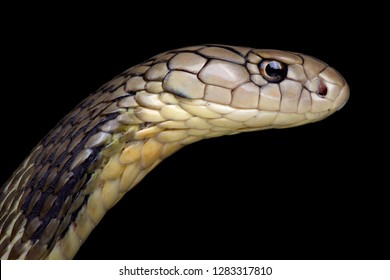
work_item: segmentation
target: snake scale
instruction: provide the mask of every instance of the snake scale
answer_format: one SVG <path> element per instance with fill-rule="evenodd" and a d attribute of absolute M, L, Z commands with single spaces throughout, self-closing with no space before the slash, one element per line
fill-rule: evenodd
<path fill-rule="evenodd" d="M 321 61 L 306 55 L 290 52 L 218 45 L 200 45 L 169 51 L 158 55 L 125 71 L 90 95 L 58 123 L 33 150 L 0 190 L 0 255 L 2 259 L 71 259 L 108 210 L 112 207 L 150 171 L 163 160 L 186 145 L 203 139 L 271 128 L 287 128 L 321 120 L 338 110 L 347 102 L 349 95 L 348 85 L 338 72 Z"/>

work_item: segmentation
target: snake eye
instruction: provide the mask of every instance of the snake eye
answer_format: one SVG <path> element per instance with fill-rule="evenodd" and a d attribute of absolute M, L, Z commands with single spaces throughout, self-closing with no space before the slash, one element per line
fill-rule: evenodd
<path fill-rule="evenodd" d="M 281 81 L 286 77 L 287 73 L 287 66 L 284 64 L 278 61 L 272 60 L 264 60 L 260 63 L 260 67 L 259 65 L 261 75 L 268 81 L 272 83 L 277 83 Z"/>

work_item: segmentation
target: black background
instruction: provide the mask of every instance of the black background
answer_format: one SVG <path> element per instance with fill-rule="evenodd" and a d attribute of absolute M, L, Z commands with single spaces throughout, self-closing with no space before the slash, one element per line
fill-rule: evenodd
<path fill-rule="evenodd" d="M 383 132 L 387 127 L 386 97 L 388 73 L 382 71 L 381 38 L 371 32 L 363 13 L 353 13 L 338 6 L 309 7 L 309 11 L 303 11 L 301 6 L 287 7 L 241 4 L 237 6 L 215 8 L 190 2 L 174 11 L 175 6 L 104 7 L 99 11 L 77 7 L 45 7 L 32 11 L 27 7 L 9 11 L 10 16 L 2 26 L 2 38 L 1 138 L 0 182 L 4 182 L 38 142 L 59 120 L 90 93 L 122 71 L 160 52 L 180 47 L 205 43 L 215 43 L 287 50 L 305 53 L 316 57 L 335 67 L 347 80 L 351 88 L 351 99 L 343 109 L 322 122 L 285 130 L 271 130 L 213 139 L 190 145 L 164 161 L 106 215 L 76 255 L 76 259 L 368 259 L 389 258 L 388 203 L 387 187 L 388 150 Z"/>

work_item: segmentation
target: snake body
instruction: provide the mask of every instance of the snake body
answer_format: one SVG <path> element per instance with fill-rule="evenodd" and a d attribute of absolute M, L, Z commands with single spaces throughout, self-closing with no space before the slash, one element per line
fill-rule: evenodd
<path fill-rule="evenodd" d="M 349 96 L 349 88 L 345 81 L 332 67 L 310 56 L 289 52 L 218 45 L 199 45 L 165 52 L 127 70 L 110 81 L 84 100 L 57 125 L 33 150 L 0 190 L 0 255 L 2 259 L 71 259 L 108 210 L 112 207 L 150 171 L 163 160 L 186 145 L 203 139 L 265 129 L 292 127 L 321 120 L 335 112 L 345 104 Z"/>

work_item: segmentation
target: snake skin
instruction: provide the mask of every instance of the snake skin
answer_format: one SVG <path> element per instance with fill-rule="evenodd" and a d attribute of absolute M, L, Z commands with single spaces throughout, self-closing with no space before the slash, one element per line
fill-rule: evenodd
<path fill-rule="evenodd" d="M 341 108 L 349 97 L 348 85 L 336 71 L 324 63 L 305 55 L 272 50 L 259 50 L 242 47 L 211 45 L 202 45 L 175 50 L 163 53 L 129 69 L 113 79 L 84 100 L 57 125 L 35 148 L 0 190 L 0 255 L 2 259 L 71 259 L 96 225 L 113 205 L 162 160 L 186 145 L 207 138 L 265 129 L 290 127 L 321 120 Z M 281 62 L 288 66 L 287 77 L 279 83 L 268 82 L 259 70 L 259 62 L 269 59 Z M 318 93 L 325 87 L 327 91 L 325 96 Z"/>

